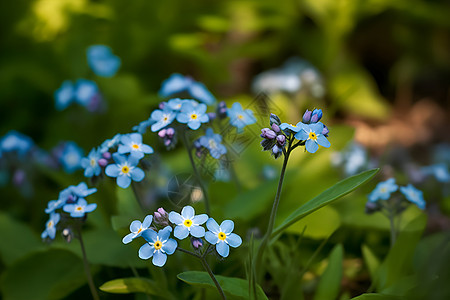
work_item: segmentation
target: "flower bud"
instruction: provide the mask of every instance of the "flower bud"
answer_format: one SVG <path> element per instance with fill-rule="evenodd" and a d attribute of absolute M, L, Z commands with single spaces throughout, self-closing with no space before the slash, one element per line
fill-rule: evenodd
<path fill-rule="evenodd" d="M 271 126 L 273 131 L 276 133 L 280 133 L 281 130 L 279 126 L 275 123 L 274 122 Z"/>
<path fill-rule="evenodd" d="M 322 110 L 320 109 L 314 109 L 312 113 L 311 119 L 311 123 L 317 123 L 322 117 Z"/>
<path fill-rule="evenodd" d="M 281 149 L 278 145 L 274 145 L 272 148 L 272 154 L 276 160 L 279 156 L 281 156 L 282 152 L 282 147 Z"/>
<path fill-rule="evenodd" d="M 275 124 L 280 125 L 281 123 L 281 122 L 280 118 L 276 115 L 272 113 L 271 112 L 270 119 L 270 125 L 274 124 L 275 122 Z"/>
<path fill-rule="evenodd" d="M 172 138 L 173 137 L 175 133 L 175 129 L 170 127 L 168 129 L 167 127 L 166 133 L 169 138 Z"/>
<path fill-rule="evenodd" d="M 159 109 L 163 110 L 166 105 L 166 102 L 163 102 L 159 103 Z"/>
<path fill-rule="evenodd" d="M 365 206 L 365 211 L 367 214 L 371 214 L 379 210 L 379 207 L 377 203 L 376 202 L 372 202 L 368 201 Z"/>
<path fill-rule="evenodd" d="M 110 152 L 105 152 L 102 154 L 103 158 L 105 158 L 107 160 L 111 159 L 112 156 Z"/>
<path fill-rule="evenodd" d="M 310 111 L 307 109 L 304 114 L 302 120 L 303 123 L 309 123 L 311 120 L 312 111 Z"/>
<path fill-rule="evenodd" d="M 159 225 L 163 227 L 168 226 L 169 224 L 169 220 L 167 212 L 162 208 L 157 208 L 159 209 L 155 212 L 154 213 L 154 222 Z"/>
<path fill-rule="evenodd" d="M 98 165 L 101 167 L 107 167 L 105 166 L 109 163 L 108 162 L 106 159 L 102 158 L 98 160 Z"/>
<path fill-rule="evenodd" d="M 282 147 L 284 146 L 286 141 L 286 137 L 283 135 L 278 135 L 276 138 L 278 145 Z"/>
<path fill-rule="evenodd" d="M 164 138 L 166 135 L 167 130 L 165 129 L 160 130 L 158 133 L 158 135 L 160 138 Z"/>
<path fill-rule="evenodd" d="M 217 114 L 219 118 L 223 118 L 227 117 L 227 107 L 225 102 L 223 101 L 222 101 L 218 103 L 217 112 Z"/>
<path fill-rule="evenodd" d="M 217 116 L 216 113 L 212 112 L 211 112 L 207 113 L 207 114 L 209 118 L 209 121 L 214 121 L 212 120 L 216 119 Z"/>
<path fill-rule="evenodd" d="M 196 249 L 198 249 L 202 247 L 203 245 L 202 239 L 198 238 L 196 238 L 192 240 L 192 246 Z"/>
<path fill-rule="evenodd" d="M 327 137 L 328 137 L 329 130 L 325 124 L 324 127 L 321 133 L 323 135 Z"/>

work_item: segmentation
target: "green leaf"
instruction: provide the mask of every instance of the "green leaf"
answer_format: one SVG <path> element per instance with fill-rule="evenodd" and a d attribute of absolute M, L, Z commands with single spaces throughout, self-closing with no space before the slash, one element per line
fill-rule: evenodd
<path fill-rule="evenodd" d="M 362 252 L 364 260 L 369 272 L 372 279 L 374 279 L 376 272 L 380 264 L 379 260 L 378 259 L 369 248 L 365 245 L 363 245 L 362 248 Z"/>
<path fill-rule="evenodd" d="M 314 300 L 318 300 L 337 299 L 340 290 L 343 268 L 342 264 L 343 262 L 343 248 L 341 244 L 335 246 L 330 255 L 329 259 L 329 263 L 327 267 L 321 277 L 318 286 L 317 291 L 315 295 Z"/>
<path fill-rule="evenodd" d="M 74 254 L 66 250 L 58 249 L 50 249 L 46 251 L 37 251 L 11 265 L 3 275 L 1 284 L 2 286 L 3 296 L 5 300 L 31 300 L 40 300 L 59 299 L 63 298 L 84 284 L 86 278 L 84 273 L 82 260 Z"/>
<path fill-rule="evenodd" d="M 290 226 L 301 219 L 322 207 L 329 204 L 338 199 L 346 195 L 354 190 L 361 185 L 365 183 L 373 177 L 380 169 L 372 169 L 350 177 L 343 180 L 334 185 L 300 207 L 295 211 L 279 226 L 273 232 L 272 236 L 276 236 L 285 230 Z"/>
<path fill-rule="evenodd" d="M 351 299 L 354 300 L 398 300 L 405 299 L 402 297 L 394 296 L 390 295 L 374 293 L 365 293 L 367 294 L 363 294 L 354 298 Z"/>
<path fill-rule="evenodd" d="M 227 294 L 245 299 L 249 299 L 249 282 L 243 279 L 237 278 L 228 277 L 217 275 L 216 278 L 225 293 Z M 206 272 L 194 271 L 187 271 L 189 272 L 184 272 L 177 275 L 179 279 L 191 285 L 200 287 L 204 288 L 217 289 L 212 280 Z M 257 299 L 268 299 L 264 293 L 260 286 L 257 286 Z"/>
<path fill-rule="evenodd" d="M 4 213 L 0 213 L 0 241 L 0 256 L 5 265 L 10 265 L 23 256 L 36 249 L 43 247 L 42 241 L 31 231 L 29 227 Z"/>
<path fill-rule="evenodd" d="M 149 279 L 136 277 L 134 278 L 124 278 L 112 280 L 107 282 L 102 285 L 99 289 L 105 292 L 117 294 L 142 293 L 153 295 L 165 298 L 170 299 L 166 292 L 162 291 L 160 287 L 153 281 Z"/>

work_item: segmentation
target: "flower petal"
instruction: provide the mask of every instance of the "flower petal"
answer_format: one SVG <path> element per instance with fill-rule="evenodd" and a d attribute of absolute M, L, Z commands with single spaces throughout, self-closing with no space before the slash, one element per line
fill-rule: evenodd
<path fill-rule="evenodd" d="M 181 240 L 186 238 L 189 234 L 189 230 L 183 225 L 179 225 L 175 227 L 174 232 L 174 236 L 179 239 Z"/>
<path fill-rule="evenodd" d="M 135 235 L 134 233 L 130 233 L 126 235 L 122 240 L 123 243 L 126 244 L 130 243 L 133 239 L 134 239 Z"/>
<path fill-rule="evenodd" d="M 155 252 L 153 256 L 152 263 L 156 266 L 162 267 L 166 262 L 167 260 L 167 255 L 165 253 L 161 253 L 163 252 L 159 250 Z"/>
<path fill-rule="evenodd" d="M 226 241 L 230 246 L 235 248 L 241 245 L 242 244 L 242 240 L 240 236 L 236 234 L 232 233 L 231 234 L 227 236 Z"/>
<path fill-rule="evenodd" d="M 143 144 L 142 146 L 141 144 L 141 149 L 143 153 L 150 154 L 154 152 L 153 148 L 147 145 Z"/>
<path fill-rule="evenodd" d="M 318 149 L 318 144 L 314 141 L 310 139 L 306 141 L 305 146 L 306 150 L 311 153 L 315 153 Z"/>
<path fill-rule="evenodd" d="M 196 225 L 192 225 L 190 228 L 190 232 L 192 236 L 199 238 L 203 237 L 205 234 L 205 229 L 201 226 Z"/>
<path fill-rule="evenodd" d="M 142 227 L 145 228 L 149 228 L 153 220 L 153 216 L 151 215 L 147 215 L 144 220 L 142 224 Z"/>
<path fill-rule="evenodd" d="M 193 220 L 192 218 L 193 224 L 197 225 L 201 225 L 205 223 L 208 219 L 208 215 L 204 214 L 202 214 L 194 216 Z"/>
<path fill-rule="evenodd" d="M 142 181 L 145 176 L 145 174 L 143 170 L 139 168 L 134 168 L 131 173 L 131 177 L 134 181 L 138 182 Z"/>
<path fill-rule="evenodd" d="M 324 148 L 329 148 L 331 145 L 327 138 L 323 135 L 318 135 L 317 138 L 317 143 L 321 146 L 326 147 Z"/>
<path fill-rule="evenodd" d="M 181 212 L 182 217 L 186 219 L 192 219 L 194 217 L 195 213 L 195 211 L 193 207 L 189 206 L 184 206 Z"/>
<path fill-rule="evenodd" d="M 219 226 L 216 221 L 213 218 L 209 218 L 206 223 L 207 228 L 213 233 L 216 234 L 218 234 L 220 230 L 219 227 Z"/>
<path fill-rule="evenodd" d="M 144 239 L 148 242 L 154 243 L 157 239 L 158 234 L 152 229 L 148 229 L 144 231 L 143 231 L 141 235 Z"/>
<path fill-rule="evenodd" d="M 158 235 L 161 241 L 165 241 L 169 239 L 170 235 L 171 231 L 172 233 L 172 227 L 168 226 L 167 226 L 166 227 L 158 231 Z"/>
<path fill-rule="evenodd" d="M 214 234 L 210 231 L 209 231 L 205 233 L 205 238 L 209 243 L 213 245 L 217 243 L 219 240 L 217 236 L 217 235 Z"/>
<path fill-rule="evenodd" d="M 183 217 L 178 213 L 173 211 L 169 213 L 169 221 L 177 225 L 183 224 Z"/>
<path fill-rule="evenodd" d="M 154 248 L 147 243 L 146 243 L 144 245 L 140 247 L 138 254 L 138 256 L 142 259 L 148 259 L 153 256 Z"/>
<path fill-rule="evenodd" d="M 234 227 L 234 222 L 230 220 L 226 220 L 221 223 L 220 228 L 224 233 L 228 235 L 229 234 L 233 231 Z"/>
<path fill-rule="evenodd" d="M 130 231 L 133 232 L 137 232 L 140 228 L 142 224 L 140 221 L 136 220 L 134 220 L 130 225 Z"/>
<path fill-rule="evenodd" d="M 110 164 L 112 165 L 108 165 L 105 170 L 105 174 L 110 177 L 116 177 L 118 176 L 120 172 L 120 168 L 115 164 Z"/>
<path fill-rule="evenodd" d="M 227 257 L 229 254 L 229 248 L 228 244 L 223 241 L 221 241 L 217 244 L 216 245 L 216 249 L 220 256 L 221 255 L 223 257 Z"/>
<path fill-rule="evenodd" d="M 174 253 L 176 249 L 178 244 L 177 243 L 174 239 L 170 239 L 165 243 L 164 243 L 162 247 L 163 251 L 170 255 Z"/>
<path fill-rule="evenodd" d="M 118 176 L 116 181 L 118 186 L 122 188 L 127 188 L 131 183 L 131 178 L 129 176 L 123 175 L 119 175 L 121 176 Z"/>

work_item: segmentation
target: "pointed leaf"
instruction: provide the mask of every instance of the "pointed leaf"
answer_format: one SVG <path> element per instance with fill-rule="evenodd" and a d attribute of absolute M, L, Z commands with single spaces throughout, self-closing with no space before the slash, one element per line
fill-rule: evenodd
<path fill-rule="evenodd" d="M 119 294 L 142 293 L 153 295 L 169 299 L 172 298 L 167 295 L 167 291 L 162 291 L 160 287 L 153 281 L 149 279 L 145 278 L 140 278 L 137 277 L 133 278 L 124 278 L 112 280 L 107 282 L 100 286 L 100 290 L 110 293 Z"/>
<path fill-rule="evenodd" d="M 343 271 L 343 248 L 341 244 L 335 246 L 331 253 L 329 257 L 329 263 L 327 267 L 321 277 L 318 286 L 317 291 L 315 295 L 314 300 L 318 300 L 337 299 L 340 291 L 342 275 Z"/>

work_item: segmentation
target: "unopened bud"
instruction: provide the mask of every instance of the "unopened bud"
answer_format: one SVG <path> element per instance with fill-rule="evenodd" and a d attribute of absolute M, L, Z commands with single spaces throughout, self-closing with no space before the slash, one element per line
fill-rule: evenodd
<path fill-rule="evenodd" d="M 104 158 L 108 160 L 111 159 L 112 156 L 110 152 L 105 152 L 102 154 L 103 158 Z"/>
<path fill-rule="evenodd" d="M 279 135 L 276 137 L 278 145 L 282 147 L 284 146 L 286 141 L 286 137 L 283 135 Z"/>
<path fill-rule="evenodd" d="M 276 133 L 279 133 L 281 131 L 279 126 L 275 123 L 274 122 L 271 126 L 272 130 Z"/>
<path fill-rule="evenodd" d="M 102 158 L 98 160 L 98 165 L 101 167 L 105 167 L 108 163 L 108 161 L 106 159 Z"/>
<path fill-rule="evenodd" d="M 307 109 L 304 114 L 302 120 L 303 123 L 309 123 L 311 120 L 312 111 L 310 111 Z"/>
<path fill-rule="evenodd" d="M 166 131 L 168 130 L 165 129 L 163 129 L 158 132 L 158 136 L 161 138 L 164 138 L 166 135 Z"/>

